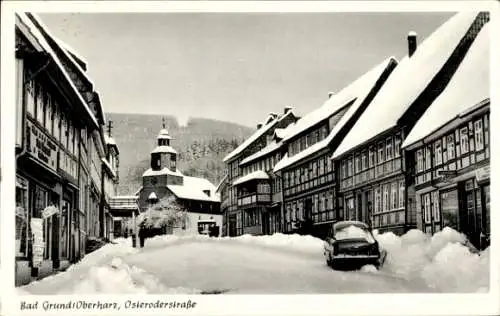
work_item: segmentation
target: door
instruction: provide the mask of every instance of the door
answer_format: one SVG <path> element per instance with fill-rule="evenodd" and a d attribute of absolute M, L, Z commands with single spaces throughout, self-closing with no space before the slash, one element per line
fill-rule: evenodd
<path fill-rule="evenodd" d="M 270 232 L 270 220 L 269 211 L 265 211 L 261 213 L 262 217 L 262 232 L 264 235 L 268 235 Z"/>
<path fill-rule="evenodd" d="M 237 225 L 236 216 L 235 214 L 229 216 L 228 229 L 228 231 L 229 237 L 233 237 L 237 236 L 237 228 L 236 223 Z"/>
<path fill-rule="evenodd" d="M 371 190 L 364 192 L 364 196 L 363 213 L 364 211 L 363 221 L 369 225 L 371 228 L 371 218 L 372 212 L 371 208 L 372 204 L 372 192 Z"/>
<path fill-rule="evenodd" d="M 363 197 L 362 193 L 358 193 L 357 195 L 356 202 L 356 219 L 359 221 L 363 221 L 364 215 L 363 208 Z"/>

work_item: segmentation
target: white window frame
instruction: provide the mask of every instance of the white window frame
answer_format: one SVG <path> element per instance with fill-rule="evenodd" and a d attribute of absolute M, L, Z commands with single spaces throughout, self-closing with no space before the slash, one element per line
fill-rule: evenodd
<path fill-rule="evenodd" d="M 466 127 L 460 129 L 460 147 L 461 155 L 468 154 L 469 152 L 469 143 L 468 128 Z"/>
<path fill-rule="evenodd" d="M 399 204 L 399 208 L 404 208 L 405 206 L 405 182 L 404 180 L 400 180 L 399 183 L 399 191 L 398 196 Z"/>
<path fill-rule="evenodd" d="M 389 202 L 389 186 L 388 184 L 384 184 L 383 187 L 383 199 L 382 203 L 383 205 L 382 209 L 383 211 L 387 211 L 388 210 Z"/>
<path fill-rule="evenodd" d="M 481 117 L 480 119 L 474 122 L 475 143 L 475 147 L 476 151 L 480 151 L 484 149 L 484 143 L 483 124 Z"/>
<path fill-rule="evenodd" d="M 390 202 L 391 209 L 396 209 L 398 208 L 398 204 L 397 193 L 398 192 L 397 188 L 398 182 L 392 182 L 391 185 L 391 204 Z"/>
<path fill-rule="evenodd" d="M 415 154 L 416 154 L 417 168 L 417 172 L 422 172 L 424 170 L 423 155 L 423 148 L 419 149 L 418 149 Z"/>
<path fill-rule="evenodd" d="M 441 139 L 440 139 L 435 142 L 434 143 L 434 150 L 435 166 L 438 166 L 442 164 L 443 162 L 442 152 L 442 148 Z"/>

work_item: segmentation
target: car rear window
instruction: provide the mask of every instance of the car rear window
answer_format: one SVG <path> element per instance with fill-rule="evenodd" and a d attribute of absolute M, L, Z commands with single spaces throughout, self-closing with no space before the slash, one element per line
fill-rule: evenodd
<path fill-rule="evenodd" d="M 371 233 L 366 229 L 362 227 L 354 225 L 349 225 L 344 227 L 343 227 L 335 231 L 335 239 L 339 240 L 350 239 L 364 239 L 371 243 L 375 241 Z"/>

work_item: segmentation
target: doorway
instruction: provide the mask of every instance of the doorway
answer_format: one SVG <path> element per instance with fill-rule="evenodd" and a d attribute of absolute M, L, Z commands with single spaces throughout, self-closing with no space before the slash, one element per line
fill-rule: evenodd
<path fill-rule="evenodd" d="M 237 223 L 236 219 L 236 215 L 234 214 L 229 216 L 228 227 L 228 233 L 229 237 L 233 237 L 237 236 L 237 230 L 236 223 Z"/>

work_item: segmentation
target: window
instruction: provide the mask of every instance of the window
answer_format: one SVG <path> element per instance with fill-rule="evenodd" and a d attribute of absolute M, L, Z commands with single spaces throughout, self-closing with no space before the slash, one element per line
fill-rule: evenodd
<path fill-rule="evenodd" d="M 400 157 L 401 152 L 401 134 L 399 133 L 395 135 L 394 142 L 394 157 Z"/>
<path fill-rule="evenodd" d="M 50 120 L 51 112 L 50 106 L 51 106 L 50 102 L 50 97 L 49 95 L 45 93 L 44 96 L 44 114 L 43 125 L 46 130 L 49 131 L 50 125 L 49 127 L 50 123 L 51 119 Z"/>
<path fill-rule="evenodd" d="M 348 159 L 348 165 L 347 176 L 350 177 L 353 175 L 353 159 L 354 158 L 350 157 Z"/>
<path fill-rule="evenodd" d="M 398 207 L 397 191 L 397 187 L 398 183 L 397 182 L 393 182 L 392 184 L 391 182 L 391 209 L 397 209 Z"/>
<path fill-rule="evenodd" d="M 439 140 L 434 143 L 434 150 L 435 166 L 441 165 L 442 163 L 442 153 L 441 140 Z"/>
<path fill-rule="evenodd" d="M 438 191 L 433 191 L 431 194 L 432 210 L 433 214 L 433 218 L 434 222 L 440 222 L 439 205 L 438 195 Z"/>
<path fill-rule="evenodd" d="M 385 161 L 384 152 L 384 143 L 382 142 L 381 141 L 378 145 L 378 164 L 380 164 L 384 162 Z"/>
<path fill-rule="evenodd" d="M 460 130 L 460 143 L 461 155 L 463 155 L 469 152 L 468 132 L 468 131 L 467 127 L 464 127 L 464 128 Z"/>
<path fill-rule="evenodd" d="M 347 167 L 346 160 L 342 160 L 341 167 L 341 179 L 343 179 L 347 178 Z"/>
<path fill-rule="evenodd" d="M 378 213 L 382 210 L 380 209 L 381 203 L 381 190 L 380 186 L 376 188 L 375 193 L 375 201 L 374 212 L 377 213 Z"/>
<path fill-rule="evenodd" d="M 392 137 L 389 137 L 386 141 L 386 160 L 388 161 L 392 159 L 393 157 L 393 150 L 392 141 Z"/>
<path fill-rule="evenodd" d="M 370 147 L 369 152 L 369 165 L 367 166 L 371 167 L 375 166 L 376 163 L 375 158 L 375 149 L 372 145 L 372 147 Z"/>
<path fill-rule="evenodd" d="M 333 171 L 333 163 L 332 159 L 329 158 L 331 157 L 327 157 L 325 158 L 326 160 L 327 168 L 327 172 L 329 172 L 329 173 Z"/>
<path fill-rule="evenodd" d="M 29 222 L 28 213 L 28 182 L 26 179 L 16 176 L 16 187 L 15 196 L 16 200 L 15 219 L 15 241 L 16 239 L 15 248 L 16 256 L 27 256 L 28 252 L 28 220 Z"/>
<path fill-rule="evenodd" d="M 428 170 L 432 168 L 432 162 L 431 158 L 432 156 L 432 149 L 430 145 L 427 145 L 425 149 L 425 169 Z"/>
<path fill-rule="evenodd" d="M 317 176 L 317 163 L 318 162 L 314 161 L 312 167 L 313 170 L 312 174 L 313 178 L 316 178 Z"/>
<path fill-rule="evenodd" d="M 368 156 L 366 151 L 365 150 L 362 154 L 362 163 L 361 168 L 362 170 L 366 170 L 368 167 Z"/>
<path fill-rule="evenodd" d="M 33 116 L 35 115 L 35 103 L 36 97 L 35 88 L 35 84 L 34 80 L 27 81 L 25 86 L 26 92 L 26 107 L 27 113 L 28 113 Z"/>
<path fill-rule="evenodd" d="M 428 224 L 429 223 L 431 222 L 431 215 L 430 198 L 430 194 L 425 194 L 423 195 L 422 196 L 422 205 L 424 218 L 424 222 Z"/>
<path fill-rule="evenodd" d="M 484 149 L 483 129 L 483 127 L 482 120 L 480 119 L 475 122 L 474 123 L 474 129 L 476 146 L 476 150 L 478 150 L 479 151 Z"/>
<path fill-rule="evenodd" d="M 447 150 L 448 160 L 454 159 L 455 157 L 455 145 L 454 136 L 455 135 L 451 134 L 447 136 Z"/>
<path fill-rule="evenodd" d="M 417 168 L 417 172 L 422 172 L 424 168 L 423 167 L 423 158 L 422 149 L 418 149 L 420 150 L 417 150 L 416 154 Z"/>
<path fill-rule="evenodd" d="M 43 124 L 44 118 L 44 109 L 43 92 L 42 88 L 40 84 L 36 84 L 36 92 L 35 96 L 36 108 L 36 117 L 39 123 Z"/>
<path fill-rule="evenodd" d="M 325 167 L 324 161 L 324 157 L 322 157 L 318 160 L 319 166 L 319 174 L 320 176 L 324 174 L 325 172 L 324 165 Z"/>
<path fill-rule="evenodd" d="M 54 103 L 54 107 L 53 124 L 53 134 L 55 138 L 59 141 L 60 141 L 60 117 L 58 105 L 55 101 Z"/>
<path fill-rule="evenodd" d="M 389 187 L 386 183 L 384 186 L 383 184 L 383 205 L 382 209 L 383 211 L 387 211 L 389 206 Z"/>
<path fill-rule="evenodd" d="M 61 116 L 61 142 L 64 148 L 65 147 L 66 149 L 67 137 L 67 124 L 66 117 L 64 113 L 62 113 Z"/>
<path fill-rule="evenodd" d="M 399 183 L 399 208 L 404 208 L 405 206 L 405 184 L 404 180 L 400 180 Z"/>
<path fill-rule="evenodd" d="M 354 167 L 354 174 L 355 174 L 359 173 L 361 168 L 360 167 L 360 159 L 359 154 L 356 154 L 355 158 Z"/>

